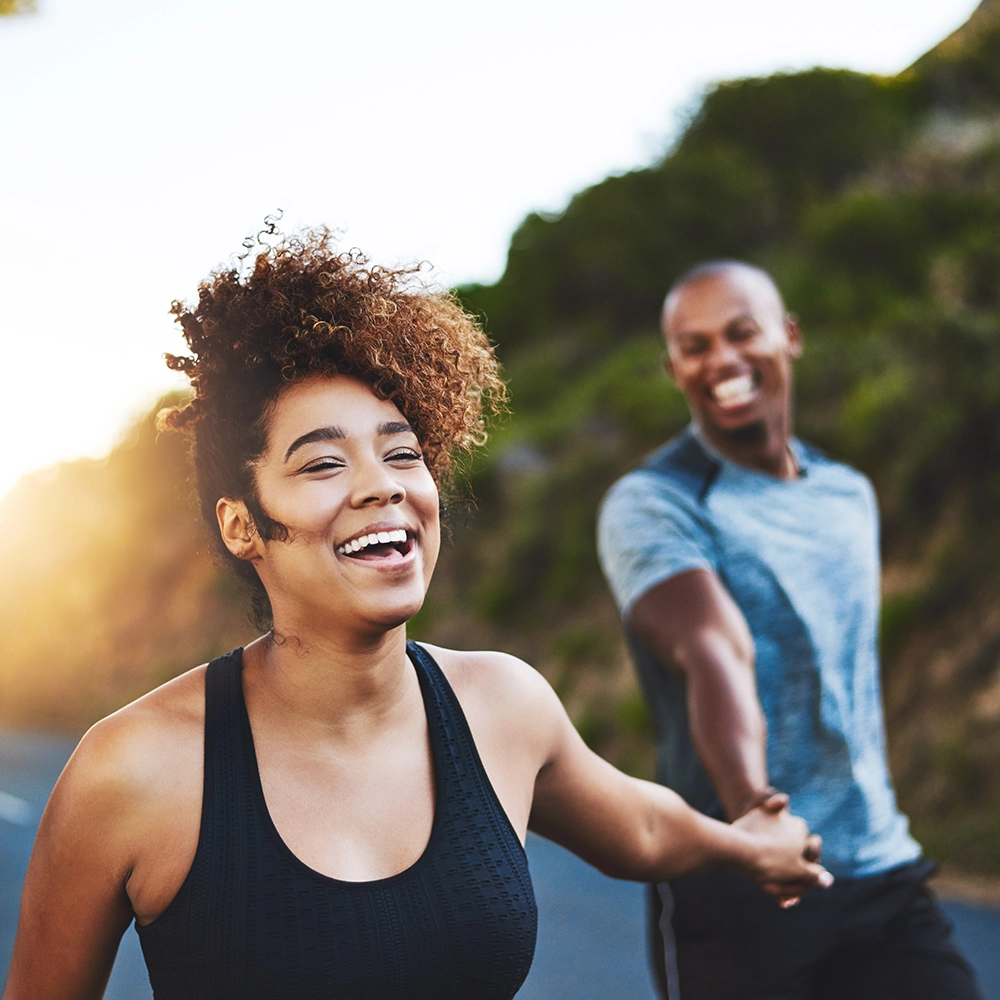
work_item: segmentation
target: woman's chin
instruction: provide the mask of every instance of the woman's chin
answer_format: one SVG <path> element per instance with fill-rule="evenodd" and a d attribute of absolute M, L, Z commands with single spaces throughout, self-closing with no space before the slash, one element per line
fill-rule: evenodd
<path fill-rule="evenodd" d="M 388 607 L 381 608 L 373 612 L 369 619 L 376 625 L 387 630 L 391 630 L 404 625 L 418 613 L 423 605 L 423 597 L 417 600 Z"/>

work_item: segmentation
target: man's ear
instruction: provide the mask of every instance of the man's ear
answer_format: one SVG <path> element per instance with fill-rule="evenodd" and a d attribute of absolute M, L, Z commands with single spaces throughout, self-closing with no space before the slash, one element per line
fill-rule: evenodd
<path fill-rule="evenodd" d="M 676 380 L 674 370 L 668 349 L 662 353 L 662 364 L 665 371 L 668 376 L 673 383 L 676 384 Z"/>
<path fill-rule="evenodd" d="M 796 359 L 802 356 L 804 347 L 802 334 L 797 317 L 793 314 L 786 314 L 785 321 L 785 330 L 789 345 L 789 353 L 792 358 Z"/>
<path fill-rule="evenodd" d="M 222 538 L 228 550 L 237 558 L 251 560 L 258 555 L 259 538 L 244 501 L 224 497 L 217 500 L 216 513 Z"/>

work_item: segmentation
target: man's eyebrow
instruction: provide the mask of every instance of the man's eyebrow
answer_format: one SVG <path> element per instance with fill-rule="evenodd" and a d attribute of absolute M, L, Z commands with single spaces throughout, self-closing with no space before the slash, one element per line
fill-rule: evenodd
<path fill-rule="evenodd" d="M 756 326 L 760 325 L 754 315 L 748 312 L 739 315 L 735 317 L 726 324 L 726 330 L 728 331 L 745 324 L 750 323 Z"/>
<path fill-rule="evenodd" d="M 284 458 L 285 463 L 289 460 L 295 451 L 304 446 L 318 441 L 341 440 L 347 437 L 345 433 L 339 426 L 329 426 L 315 429 L 297 438 L 289 447 Z"/>
<path fill-rule="evenodd" d="M 683 330 L 671 334 L 667 339 L 669 344 L 671 340 L 674 342 L 682 345 L 696 341 L 704 340 L 708 335 L 701 331 L 697 330 Z"/>

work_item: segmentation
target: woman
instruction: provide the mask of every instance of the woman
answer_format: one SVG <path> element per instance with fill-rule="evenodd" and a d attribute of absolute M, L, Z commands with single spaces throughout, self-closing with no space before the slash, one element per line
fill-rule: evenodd
<path fill-rule="evenodd" d="M 815 847 L 779 798 L 730 826 L 695 813 L 668 789 L 624 776 L 587 749 L 546 682 L 527 665 L 502 653 L 466 653 L 406 642 L 406 622 L 422 605 L 439 550 L 439 485 L 447 485 L 454 457 L 483 441 L 483 401 L 502 404 L 503 388 L 488 341 L 452 299 L 415 288 L 412 272 L 368 269 L 359 255 L 335 255 L 324 230 L 264 248 L 246 279 L 233 268 L 212 274 L 193 309 L 173 305 L 192 354 L 167 362 L 191 377 L 193 401 L 164 415 L 166 425 L 190 431 L 202 512 L 217 531 L 223 556 L 254 589 L 256 612 L 273 625 L 245 648 L 183 674 L 91 728 L 72 757 L 45 811 L 25 885 L 20 924 L 5 1000 L 100 998 L 122 933 L 135 918 L 157 1000 L 287 998 L 510 998 L 531 965 L 536 911 L 522 847 L 529 826 L 616 877 L 656 880 L 715 865 L 737 867 L 785 901 L 830 877 L 806 856 Z"/>

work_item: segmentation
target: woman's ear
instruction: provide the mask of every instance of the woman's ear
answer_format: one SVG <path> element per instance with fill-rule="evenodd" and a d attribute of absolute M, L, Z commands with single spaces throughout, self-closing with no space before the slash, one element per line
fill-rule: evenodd
<path fill-rule="evenodd" d="M 239 559 L 252 560 L 258 556 L 259 537 L 253 526 L 253 522 L 243 501 L 224 497 L 217 500 L 216 513 L 222 539 L 228 550 Z"/>

